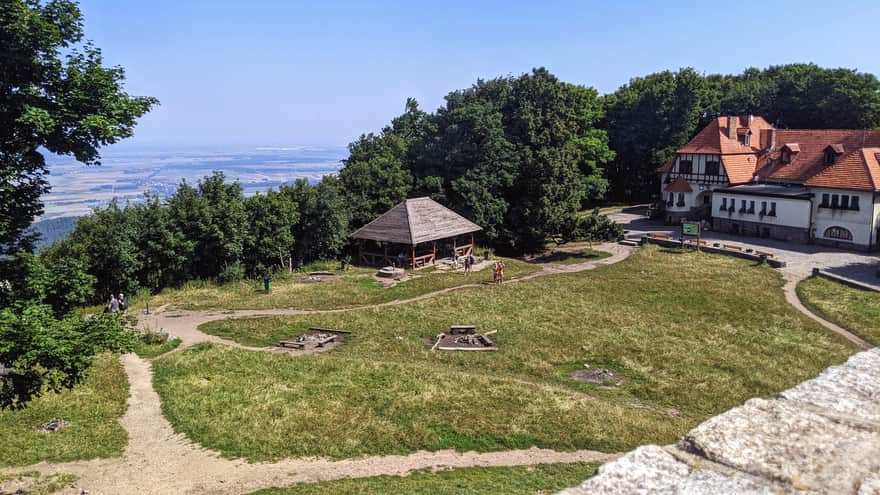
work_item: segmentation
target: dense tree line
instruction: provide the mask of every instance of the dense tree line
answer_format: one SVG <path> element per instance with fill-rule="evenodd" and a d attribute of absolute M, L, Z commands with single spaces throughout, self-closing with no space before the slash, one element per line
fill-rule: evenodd
<path fill-rule="evenodd" d="M 647 200 L 658 193 L 659 181 L 656 170 L 704 126 L 719 115 L 759 114 L 779 128 L 834 128 L 847 129 L 880 127 L 880 81 L 873 75 L 846 69 L 825 69 L 812 64 L 790 64 L 762 69 L 749 68 L 739 75 L 702 75 L 691 69 L 662 72 L 636 78 L 604 98 L 606 114 L 602 127 L 606 129 L 616 157 L 606 168 L 610 187 L 606 198 L 613 201 L 630 201 Z"/>
<path fill-rule="evenodd" d="M 602 100 L 594 89 L 563 82 L 542 68 L 520 76 L 477 81 L 471 88 L 453 92 L 446 96 L 446 104 L 433 113 L 422 112 L 414 100 L 408 100 L 405 111 L 378 135 L 366 134 L 350 145 L 350 155 L 340 173 L 340 180 L 352 198 L 355 226 L 362 224 L 407 196 L 428 195 L 484 226 L 484 239 L 498 248 L 513 252 L 536 251 L 549 238 L 560 237 L 585 204 L 596 203 L 608 186 L 601 166 L 614 158 L 605 130 L 598 128 L 603 116 Z"/>

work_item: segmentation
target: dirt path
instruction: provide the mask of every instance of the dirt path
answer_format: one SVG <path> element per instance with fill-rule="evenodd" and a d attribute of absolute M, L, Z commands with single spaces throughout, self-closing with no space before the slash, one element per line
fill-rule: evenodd
<path fill-rule="evenodd" d="M 196 311 L 176 310 L 158 313 L 141 318 L 142 325 L 149 328 L 160 328 L 181 339 L 182 343 L 180 349 L 202 342 L 214 342 L 245 349 L 266 351 L 271 349 L 246 346 L 198 331 L 201 324 L 211 321 L 234 318 L 269 316 L 288 316 L 330 314 L 394 306 L 416 302 L 441 296 L 455 291 L 489 286 L 479 283 L 473 283 L 438 290 L 407 299 L 396 300 L 378 304 L 348 308 L 325 310 L 273 309 L 224 311 Z M 544 264 L 541 271 L 509 280 L 504 285 L 516 284 L 544 276 L 563 273 L 575 273 L 594 269 L 600 266 L 615 264 L 627 258 L 634 248 L 613 243 L 594 246 L 595 250 L 607 252 L 610 256 L 596 261 L 567 265 Z"/>
<path fill-rule="evenodd" d="M 510 466 L 570 462 L 605 462 L 617 455 L 587 450 L 563 452 L 537 448 L 487 453 L 443 451 L 431 452 L 422 451 L 400 456 L 378 456 L 339 461 L 315 459 L 294 459 L 271 463 L 248 463 L 244 461 L 224 459 L 219 454 L 194 445 L 182 435 L 176 434 L 162 413 L 159 397 L 152 386 L 150 363 L 129 353 L 121 358 L 130 381 L 131 394 L 128 401 L 128 409 L 121 422 L 129 435 L 128 445 L 122 458 L 53 464 L 41 463 L 18 471 L 38 470 L 44 473 L 70 473 L 79 477 L 76 487 L 60 493 L 79 493 L 83 488 L 91 494 L 242 494 L 263 488 L 284 486 L 296 483 L 384 475 L 405 475 L 414 470 L 432 468 L 482 466 Z"/>
<path fill-rule="evenodd" d="M 63 463 L 42 463 L 14 470 L 74 474 L 80 478 L 75 487 L 59 493 L 79 493 L 83 489 L 92 494 L 138 493 L 143 494 L 240 494 L 260 489 L 306 482 L 385 475 L 405 475 L 416 469 L 482 466 L 509 466 L 572 462 L 604 462 L 618 455 L 588 450 L 564 452 L 536 448 L 486 453 L 445 451 L 430 452 L 422 451 L 400 456 L 378 456 L 338 461 L 319 459 L 291 459 L 273 463 L 253 463 L 222 458 L 219 453 L 202 448 L 175 432 L 161 411 L 161 401 L 152 386 L 150 363 L 132 354 L 121 357 L 131 386 L 128 407 L 121 421 L 130 439 L 121 458 Z M 415 297 L 371 306 L 334 310 L 308 311 L 295 309 L 197 312 L 176 311 L 152 315 L 141 322 L 145 327 L 164 329 L 182 340 L 181 349 L 202 342 L 214 342 L 248 350 L 268 351 L 272 349 L 245 346 L 200 332 L 198 326 L 211 320 L 252 316 L 321 314 L 406 304 L 439 296 L 457 290 L 484 286 L 480 284 L 468 284 Z M 541 271 L 507 282 L 516 283 L 551 274 L 578 272 L 621 261 L 630 255 L 631 248 L 607 243 L 595 249 L 611 253 L 610 257 L 598 261 L 566 266 L 544 266 Z"/>
<path fill-rule="evenodd" d="M 873 347 L 870 343 L 845 329 L 817 315 L 808 309 L 802 302 L 797 294 L 796 288 L 799 283 L 811 275 L 805 274 L 794 271 L 784 271 L 785 283 L 783 291 L 787 302 L 800 312 L 812 319 L 828 330 L 843 337 L 857 346 L 861 349 L 865 350 Z"/>

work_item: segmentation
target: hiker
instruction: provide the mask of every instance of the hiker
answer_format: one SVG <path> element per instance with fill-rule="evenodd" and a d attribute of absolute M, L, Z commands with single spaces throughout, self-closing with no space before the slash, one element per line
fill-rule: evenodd
<path fill-rule="evenodd" d="M 469 255 L 465 257 L 464 266 L 464 270 L 466 275 L 469 275 L 472 271 L 472 257 Z"/>
<path fill-rule="evenodd" d="M 503 284 L 504 274 L 505 265 L 504 265 L 503 261 L 499 261 L 497 265 L 496 282 L 497 285 L 501 285 Z"/>
<path fill-rule="evenodd" d="M 120 293 L 118 299 L 118 308 L 120 313 L 125 313 L 128 307 L 128 304 L 126 299 L 125 298 L 123 293 Z"/>
<path fill-rule="evenodd" d="M 107 307 L 110 313 L 118 313 L 119 309 L 119 304 L 117 299 L 115 295 L 111 295 L 111 298 L 109 302 Z"/>

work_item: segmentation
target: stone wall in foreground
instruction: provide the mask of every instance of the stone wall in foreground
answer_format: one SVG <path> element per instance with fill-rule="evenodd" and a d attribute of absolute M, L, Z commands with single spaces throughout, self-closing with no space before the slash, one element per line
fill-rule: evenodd
<path fill-rule="evenodd" d="M 817 493 L 868 495 L 880 495 L 880 349 L 876 348 L 852 356 L 845 364 L 828 368 L 819 376 L 783 392 L 775 399 L 752 399 L 741 406 L 706 421 L 687 434 L 677 445 L 668 447 L 643 446 L 601 467 L 597 475 L 578 487 L 566 490 L 560 495 L 649 494 L 738 494 Z"/>

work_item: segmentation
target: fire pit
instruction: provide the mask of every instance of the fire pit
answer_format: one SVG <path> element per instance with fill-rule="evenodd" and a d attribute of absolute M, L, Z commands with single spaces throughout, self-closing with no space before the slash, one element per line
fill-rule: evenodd
<path fill-rule="evenodd" d="M 287 350 L 294 350 L 306 352 L 321 352 L 333 349 L 340 344 L 343 337 L 351 333 L 343 330 L 330 329 L 315 327 L 310 327 L 308 332 L 293 338 L 279 341 L 277 347 Z"/>
<path fill-rule="evenodd" d="M 497 332 L 494 331 L 483 334 L 476 333 L 474 325 L 454 325 L 450 327 L 450 334 L 442 333 L 438 335 L 431 350 L 456 351 L 497 351 L 497 345 L 491 337 Z"/>
<path fill-rule="evenodd" d="M 385 278 L 390 278 L 397 279 L 402 278 L 405 274 L 405 270 L 401 268 L 397 268 L 392 266 L 387 266 L 382 268 L 377 272 L 377 276 Z"/>
<path fill-rule="evenodd" d="M 307 283 L 311 283 L 329 281 L 334 280 L 338 278 L 338 276 L 331 272 L 316 271 L 318 272 L 308 272 L 307 276 L 303 277 L 302 282 Z"/>

